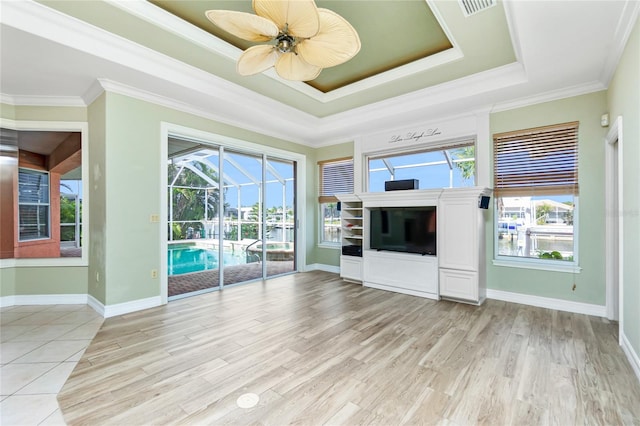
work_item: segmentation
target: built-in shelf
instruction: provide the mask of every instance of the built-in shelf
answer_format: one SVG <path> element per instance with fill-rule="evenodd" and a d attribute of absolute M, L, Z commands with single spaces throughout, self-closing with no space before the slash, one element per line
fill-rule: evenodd
<path fill-rule="evenodd" d="M 353 281 L 362 281 L 362 247 L 364 238 L 363 234 L 364 230 L 362 201 L 356 196 L 351 194 L 337 196 L 341 203 L 341 258 L 340 262 L 341 278 Z"/>

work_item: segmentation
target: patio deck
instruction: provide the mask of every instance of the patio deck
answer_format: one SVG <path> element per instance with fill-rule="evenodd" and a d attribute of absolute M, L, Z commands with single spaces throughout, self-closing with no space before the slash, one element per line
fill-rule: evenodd
<path fill-rule="evenodd" d="M 172 276 L 168 276 L 168 295 L 169 297 L 211 288 L 219 287 L 219 280 L 218 269 Z M 224 284 L 228 285 L 262 278 L 262 264 L 258 262 L 240 265 L 228 266 L 224 267 Z M 267 261 L 267 275 L 272 276 L 290 272 L 294 272 L 294 261 Z"/>

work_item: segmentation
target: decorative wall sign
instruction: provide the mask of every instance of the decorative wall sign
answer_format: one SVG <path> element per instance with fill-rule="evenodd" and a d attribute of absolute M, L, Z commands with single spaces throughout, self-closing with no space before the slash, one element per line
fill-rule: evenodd
<path fill-rule="evenodd" d="M 404 134 L 393 134 L 387 143 L 393 144 L 391 143 L 412 142 L 410 143 L 422 141 L 420 140 L 425 139 L 443 134 L 442 133 L 439 128 L 430 128 L 426 130 L 420 131 L 414 131 L 408 132 Z"/>

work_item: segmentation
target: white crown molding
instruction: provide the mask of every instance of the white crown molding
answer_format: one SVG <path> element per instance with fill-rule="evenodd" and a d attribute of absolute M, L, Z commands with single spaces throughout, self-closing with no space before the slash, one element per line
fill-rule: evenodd
<path fill-rule="evenodd" d="M 99 78 L 93 82 L 93 83 L 85 92 L 82 96 L 82 98 L 86 106 L 91 105 L 105 90 Z"/>
<path fill-rule="evenodd" d="M 521 64 L 513 63 L 496 68 L 403 95 L 383 101 L 357 108 L 322 119 L 322 127 L 319 133 L 323 139 L 313 138 L 314 146 L 325 146 L 344 142 L 351 139 L 357 134 L 371 134 L 385 129 L 402 127 L 407 125 L 425 120 L 424 110 L 440 104 L 464 99 L 471 96 L 528 82 L 527 77 Z M 350 135 L 341 134 L 344 128 L 350 128 Z M 433 118 L 434 114 L 429 114 L 429 120 Z M 472 113 L 468 111 L 464 114 Z"/>
<path fill-rule="evenodd" d="M 281 126 L 269 126 L 272 128 L 267 128 L 257 125 L 252 121 L 247 120 L 246 112 L 228 116 L 213 113 L 206 109 L 195 106 L 192 104 L 184 102 L 143 90 L 114 81 L 106 79 L 99 79 L 98 82 L 103 91 L 119 94 L 137 99 L 154 104 L 190 114 L 232 126 L 281 139 L 288 140 L 301 145 L 312 146 L 305 137 L 306 132 L 298 136 L 281 130 L 291 130 L 288 122 L 287 127 Z M 306 129 L 311 134 L 313 128 Z M 97 89 L 92 89 L 92 93 L 96 93 Z M 244 117 L 244 119 L 238 119 L 234 117 Z M 98 96 L 103 93 L 99 91 Z"/>
<path fill-rule="evenodd" d="M 3 103 L 16 106 L 42 106 L 65 107 L 82 107 L 86 106 L 82 98 L 74 96 L 62 96 L 58 97 L 50 96 L 40 96 L 18 95 L 11 95 L 0 93 L 0 103 Z"/>
<path fill-rule="evenodd" d="M 586 83 L 556 90 L 554 90 L 530 96 L 494 104 L 490 112 L 492 113 L 515 109 L 542 103 L 573 97 L 605 90 L 607 88 L 599 81 L 595 81 Z"/>
<path fill-rule="evenodd" d="M 365 79 L 329 92 L 325 93 L 305 83 L 301 82 L 284 80 L 272 69 L 263 74 L 322 103 L 333 101 L 380 85 L 443 65 L 463 58 L 464 56 L 454 39 L 452 33 L 448 28 L 433 0 L 425 0 L 441 27 L 454 47 L 448 50 Z M 110 4 L 135 16 L 191 42 L 214 53 L 224 56 L 236 62 L 243 51 L 186 21 L 147 1 L 135 0 L 105 0 Z"/>
<path fill-rule="evenodd" d="M 487 289 L 487 298 L 497 300 L 550 309 L 561 311 L 588 315 L 602 317 L 606 317 L 606 308 L 605 306 L 545 297 L 526 294 L 509 292 L 495 289 Z"/>
<path fill-rule="evenodd" d="M 522 50 L 520 38 L 518 31 L 516 30 L 514 13 L 512 3 L 511 1 L 504 1 L 502 2 L 505 13 L 505 15 L 514 53 L 516 57 L 516 61 L 522 63 Z"/>
<path fill-rule="evenodd" d="M 605 85 L 596 81 L 514 100 L 487 105 L 482 102 L 482 95 L 495 93 L 502 99 L 507 98 L 509 88 L 530 84 L 524 65 L 517 62 L 323 118 L 316 117 L 235 84 L 79 20 L 32 1 L 4 2 L 0 20 L 5 24 L 78 50 L 96 55 L 115 63 L 124 64 L 132 70 L 154 76 L 152 85 L 136 88 L 105 79 L 100 79 L 87 89 L 81 98 L 59 98 L 31 97 L 3 94 L 0 100 L 9 104 L 20 105 L 24 102 L 49 104 L 58 102 L 76 106 L 86 106 L 95 100 L 107 86 L 112 91 L 258 133 L 312 147 L 328 146 L 354 140 L 358 135 L 369 134 L 422 121 L 448 117 L 453 113 L 471 113 L 479 109 L 490 108 L 491 113 L 607 89 Z M 148 7 L 146 2 L 114 2 L 119 6 L 130 3 L 143 8 Z M 447 105 L 449 109 L 439 109 L 439 105 Z M 162 17 L 168 14 L 160 9 Z M 510 6 L 505 8 L 509 15 Z M 634 11 L 637 20 L 637 6 Z M 627 34 L 621 29 L 618 33 Z M 212 36 L 203 32 L 207 38 Z"/>
<path fill-rule="evenodd" d="M 604 64 L 603 70 L 600 79 L 604 86 L 608 87 L 612 79 L 618 64 L 621 58 L 628 40 L 640 14 L 640 1 L 628 1 L 625 2 L 624 10 L 621 16 L 615 31 L 614 39 L 608 56 Z"/>
<path fill-rule="evenodd" d="M 283 80 L 273 69 L 267 70 L 264 74 L 320 102 L 325 103 L 331 102 L 347 96 L 353 95 L 365 90 L 405 77 L 448 63 L 461 59 L 464 56 L 459 48 L 455 47 L 447 50 L 407 64 L 353 83 L 325 93 L 320 91 L 305 83 Z"/>
<path fill-rule="evenodd" d="M 242 117 L 242 128 L 252 124 L 254 129 L 259 129 L 263 133 L 280 137 L 285 133 L 285 139 L 302 143 L 310 128 L 314 128 L 317 123 L 317 118 L 294 108 L 165 55 L 77 19 L 32 1 L 3 2 L 1 22 L 7 25 L 115 63 L 124 64 L 132 70 L 147 73 L 152 70 L 155 77 L 201 95 L 206 95 L 210 112 L 220 120 L 226 117 L 225 121 L 240 122 L 235 117 Z M 289 121 L 283 133 L 280 117 L 287 117 Z"/>

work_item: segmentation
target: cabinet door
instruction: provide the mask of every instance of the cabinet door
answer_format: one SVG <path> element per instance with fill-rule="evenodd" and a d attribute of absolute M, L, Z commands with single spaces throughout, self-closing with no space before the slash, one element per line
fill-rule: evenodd
<path fill-rule="evenodd" d="M 362 281 L 362 259 L 357 257 L 345 256 L 341 256 L 340 261 L 340 276 L 345 279 L 349 279 L 358 281 Z"/>
<path fill-rule="evenodd" d="M 478 271 L 479 247 L 478 238 L 479 214 L 475 199 L 467 199 L 452 198 L 441 200 L 438 209 L 438 255 L 440 267 L 445 268 Z"/>
<path fill-rule="evenodd" d="M 471 302 L 474 303 L 478 303 L 479 299 L 478 273 L 474 272 L 440 269 L 439 279 L 440 291 L 440 296 L 453 298 Z"/>

